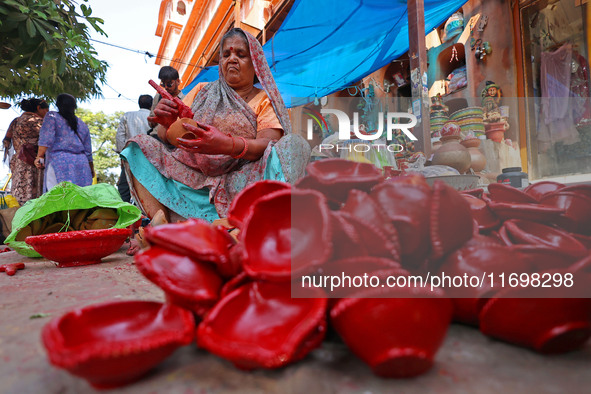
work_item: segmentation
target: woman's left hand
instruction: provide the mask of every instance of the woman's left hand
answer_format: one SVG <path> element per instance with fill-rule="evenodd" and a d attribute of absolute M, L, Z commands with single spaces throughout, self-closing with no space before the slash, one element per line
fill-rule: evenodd
<path fill-rule="evenodd" d="M 197 126 L 184 123 L 183 125 L 187 131 L 194 133 L 197 137 L 194 139 L 190 139 L 178 138 L 179 148 L 195 153 L 212 154 L 231 154 L 232 146 L 233 142 L 231 137 L 219 131 L 216 127 L 209 125 L 197 122 Z"/>

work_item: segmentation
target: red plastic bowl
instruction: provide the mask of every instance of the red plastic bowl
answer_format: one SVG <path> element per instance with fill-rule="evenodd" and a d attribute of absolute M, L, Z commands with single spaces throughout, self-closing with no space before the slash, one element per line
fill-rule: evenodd
<path fill-rule="evenodd" d="M 55 233 L 26 237 L 25 242 L 30 245 L 40 254 L 46 259 L 54 261 L 58 263 L 58 267 L 67 267 L 87 265 L 100 263 L 102 258 L 107 256 L 118 250 L 126 239 L 130 236 L 131 230 L 127 228 L 113 228 L 109 229 L 75 231 L 60 233 Z"/>
<path fill-rule="evenodd" d="M 118 387 L 137 380 L 181 346 L 190 344 L 194 338 L 195 322 L 191 312 L 171 304 L 145 301 L 124 301 L 94 305 L 71 311 L 49 322 L 42 331 L 42 339 L 47 351 L 50 362 L 56 366 L 85 379 L 95 388 L 104 389 Z"/>

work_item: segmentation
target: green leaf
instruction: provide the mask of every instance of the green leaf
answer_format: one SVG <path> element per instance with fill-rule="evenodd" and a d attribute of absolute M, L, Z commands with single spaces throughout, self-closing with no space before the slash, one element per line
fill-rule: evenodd
<path fill-rule="evenodd" d="M 33 20 L 33 24 L 34 23 L 37 30 L 40 34 L 45 40 L 46 42 L 51 43 L 52 40 L 53 42 L 53 37 L 46 31 L 44 27 L 41 23 L 43 21 Z"/>
<path fill-rule="evenodd" d="M 60 75 L 64 73 L 66 66 L 67 63 L 66 60 L 65 56 L 61 56 L 59 60 L 58 69 L 57 71 Z"/>
<path fill-rule="evenodd" d="M 7 18 L 12 19 L 12 20 L 17 22 L 21 22 L 27 19 L 29 17 L 25 14 L 21 13 L 12 12 L 7 15 Z"/>
<path fill-rule="evenodd" d="M 43 46 L 40 46 L 35 52 L 31 58 L 31 62 L 35 65 L 41 65 L 42 61 L 43 63 L 44 54 L 44 50 Z"/>
<path fill-rule="evenodd" d="M 31 19 L 30 18 L 26 20 L 26 26 L 27 32 L 31 38 L 35 37 L 36 33 L 36 29 Z"/>
<path fill-rule="evenodd" d="M 11 5 L 17 7 L 21 5 L 21 4 L 16 1 L 12 0 L 4 0 L 4 4 L 7 5 Z"/>
<path fill-rule="evenodd" d="M 43 318 L 51 316 L 50 314 L 46 313 L 36 313 L 38 314 L 34 314 L 29 317 L 31 319 Z"/>

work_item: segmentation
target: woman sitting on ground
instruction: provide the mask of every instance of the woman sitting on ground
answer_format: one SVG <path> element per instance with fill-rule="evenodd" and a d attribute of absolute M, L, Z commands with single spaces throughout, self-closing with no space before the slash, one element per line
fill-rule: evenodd
<path fill-rule="evenodd" d="M 141 135 L 130 139 L 121 154 L 134 198 L 150 218 L 162 209 L 166 220 L 186 218 L 201 218 L 211 221 L 225 217 L 231 201 L 246 185 L 264 179 L 275 179 L 292 183 L 302 176 L 310 156 L 310 146 L 301 136 L 292 134 L 288 114 L 272 76 L 261 46 L 253 36 L 239 29 L 232 29 L 221 38 L 219 79 L 214 82 L 198 84 L 183 100 L 192 108 L 197 126 L 185 124 L 185 128 L 196 135 L 196 139 L 189 140 L 178 138 L 179 148 L 171 147 L 148 136 Z M 178 118 L 178 107 L 173 101 L 162 99 L 155 110 L 156 120 L 161 126 L 159 136 L 166 141 L 166 129 Z M 258 79 L 263 89 L 254 86 Z"/>

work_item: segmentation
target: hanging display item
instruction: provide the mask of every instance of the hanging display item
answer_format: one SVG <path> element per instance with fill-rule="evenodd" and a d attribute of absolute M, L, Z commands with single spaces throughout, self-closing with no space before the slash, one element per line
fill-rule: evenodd
<path fill-rule="evenodd" d="M 490 113 L 494 111 L 499 112 L 499 118 L 500 116 L 499 108 L 502 100 L 502 91 L 499 85 L 492 81 L 486 81 L 485 86 L 481 93 L 481 102 L 483 109 L 485 113 Z"/>
<path fill-rule="evenodd" d="M 483 61 L 487 55 L 491 54 L 492 53 L 492 49 L 489 42 L 483 42 L 482 39 L 477 39 L 472 47 L 472 48 L 475 52 L 475 57 L 477 61 Z"/>
<path fill-rule="evenodd" d="M 464 21 L 463 14 L 460 10 L 450 16 L 450 18 L 446 21 L 442 41 L 446 43 L 463 32 L 464 26 Z"/>

